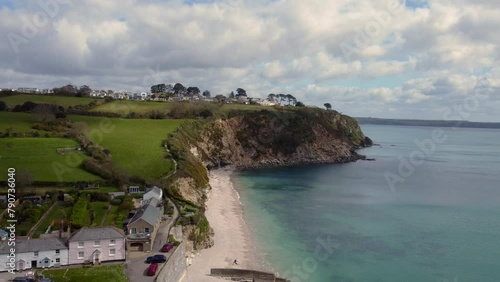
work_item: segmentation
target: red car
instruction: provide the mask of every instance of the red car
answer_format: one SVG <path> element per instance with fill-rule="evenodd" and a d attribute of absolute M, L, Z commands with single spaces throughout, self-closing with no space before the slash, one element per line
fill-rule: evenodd
<path fill-rule="evenodd" d="M 161 249 L 161 252 L 167 252 L 172 249 L 173 249 L 174 245 L 170 243 L 165 244 Z"/>
<path fill-rule="evenodd" d="M 157 263 L 153 263 L 148 267 L 147 274 L 147 275 L 152 276 L 154 276 L 156 273 L 158 268 L 158 264 Z"/>

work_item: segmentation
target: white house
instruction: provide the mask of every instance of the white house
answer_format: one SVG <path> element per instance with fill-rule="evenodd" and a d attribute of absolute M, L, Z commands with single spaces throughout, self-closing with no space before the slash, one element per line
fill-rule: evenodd
<path fill-rule="evenodd" d="M 152 198 L 154 198 L 158 200 L 160 203 L 162 200 L 163 193 L 162 189 L 155 186 L 152 188 L 146 188 L 146 192 L 143 196 L 143 201 L 146 201 Z"/>
<path fill-rule="evenodd" d="M 17 271 L 35 268 L 47 268 L 68 265 L 68 261 L 69 257 L 68 248 L 63 242 L 62 240 L 55 236 L 49 235 L 38 239 L 20 239 L 16 240 L 15 251 L 15 257 L 13 260 L 13 266 Z M 0 271 L 7 271 L 12 268 L 9 264 L 11 263 L 9 256 L 12 246 L 8 246 L 8 241 L 2 241 L 0 244 Z"/>
<path fill-rule="evenodd" d="M 37 94 L 40 93 L 40 89 L 36 88 L 20 87 L 22 88 L 18 88 L 17 91 L 21 93 Z"/>

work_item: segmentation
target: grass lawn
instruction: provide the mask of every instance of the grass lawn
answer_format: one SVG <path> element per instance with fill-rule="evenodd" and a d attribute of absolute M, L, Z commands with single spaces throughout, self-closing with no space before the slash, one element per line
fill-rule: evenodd
<path fill-rule="evenodd" d="M 42 132 L 44 131 L 35 130 L 31 128 L 34 122 L 34 119 L 32 115 L 28 113 L 3 112 L 0 112 L 0 131 L 4 132 L 6 129 L 11 128 L 13 129 L 13 132 L 20 132 L 25 133 L 23 132 L 33 131 Z"/>
<path fill-rule="evenodd" d="M 115 225 L 115 226 L 120 227 L 121 227 L 121 223 L 120 225 L 116 225 L 115 223 L 115 221 L 120 211 L 119 208 L 119 206 L 116 206 L 112 205 L 109 213 L 104 223 L 104 226 L 110 226 Z"/>
<path fill-rule="evenodd" d="M 155 111 L 166 113 L 170 110 L 172 104 L 165 102 L 139 101 L 116 100 L 111 102 L 100 105 L 92 109 L 91 111 L 109 112 L 116 113 L 122 115 L 126 115 L 130 113 L 134 112 L 138 114 L 142 114 L 150 112 Z"/>
<path fill-rule="evenodd" d="M 97 189 L 94 189 L 82 190 L 79 192 L 90 192 L 90 193 L 94 192 L 105 193 L 114 192 L 118 192 L 120 191 L 118 187 L 102 187 L 102 186 Z"/>
<path fill-rule="evenodd" d="M 45 233 L 48 227 L 52 222 L 54 220 L 58 221 L 63 220 L 66 222 L 69 222 L 69 217 L 71 214 L 71 207 L 57 206 L 56 206 L 47 217 L 40 225 L 38 229 L 35 232 L 34 238 L 35 237 L 39 237 L 39 235 Z M 59 224 L 56 224 L 52 230 L 58 230 Z"/>
<path fill-rule="evenodd" d="M 262 110 L 275 111 L 278 109 L 277 108 L 270 106 L 253 105 L 249 105 L 234 103 L 230 103 L 232 104 L 223 104 L 219 109 L 219 111 L 223 113 L 227 113 L 231 111 L 260 111 Z M 280 110 L 288 109 L 286 107 L 279 107 Z"/>
<path fill-rule="evenodd" d="M 56 148 L 62 148 L 77 147 L 78 145 L 76 141 L 70 139 L 58 138 L 0 138 L 0 171 L 6 171 L 11 167 L 15 168 L 18 176 L 24 170 L 28 170 L 34 177 L 34 181 L 45 182 L 63 182 L 86 181 L 99 180 L 99 177 L 79 168 L 82 161 L 88 157 L 77 151 L 68 151 L 63 155 L 57 154 Z M 0 173 L 0 181 L 5 181 L 7 178 L 7 173 Z"/>
<path fill-rule="evenodd" d="M 105 202 L 91 202 L 89 208 L 89 212 L 93 211 L 94 215 L 94 219 L 92 223 L 91 222 L 91 226 L 100 226 L 101 223 L 108 209 L 109 203 Z"/>
<path fill-rule="evenodd" d="M 10 109 L 14 107 L 14 106 L 22 104 L 25 102 L 30 101 L 35 103 L 56 104 L 62 106 L 66 109 L 70 106 L 80 105 L 86 105 L 97 99 L 92 98 L 72 97 L 40 95 L 19 94 L 21 95 L 17 95 L 2 97 L 0 97 L 0 101 L 4 101 Z"/>
<path fill-rule="evenodd" d="M 88 267 L 76 268 L 64 269 L 50 270 L 46 270 L 40 271 L 46 278 L 50 278 L 58 282 L 125 282 L 129 281 L 125 274 L 123 265 L 112 265 L 108 266 Z"/>
<path fill-rule="evenodd" d="M 111 152 L 113 161 L 133 175 L 141 176 L 147 179 L 157 178 L 163 174 L 170 172 L 173 168 L 173 162 L 165 159 L 165 151 L 162 145 L 168 134 L 173 131 L 187 120 L 163 120 L 141 119 L 126 119 L 80 116 L 70 116 L 70 119 L 75 122 L 83 122 L 86 126 L 86 131 L 90 139 L 104 147 Z"/>

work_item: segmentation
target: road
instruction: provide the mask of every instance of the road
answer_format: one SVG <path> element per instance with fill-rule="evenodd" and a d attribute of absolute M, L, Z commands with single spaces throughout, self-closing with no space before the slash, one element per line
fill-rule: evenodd
<path fill-rule="evenodd" d="M 169 217 L 167 221 L 161 223 L 153 245 L 153 251 L 149 253 L 139 252 L 127 252 L 127 261 L 125 265 L 126 271 L 125 269 L 126 274 L 130 281 L 154 281 L 155 276 L 147 276 L 146 272 L 149 265 L 145 263 L 146 258 L 153 255 L 158 254 L 163 254 L 169 259 L 170 254 L 174 251 L 176 247 L 167 253 L 163 253 L 159 252 L 161 248 L 168 240 L 168 235 L 171 228 L 179 215 L 178 209 L 174 205 L 174 213 L 172 217 Z M 168 201 L 172 205 L 173 205 L 169 198 Z M 161 267 L 160 264 L 159 271 Z"/>

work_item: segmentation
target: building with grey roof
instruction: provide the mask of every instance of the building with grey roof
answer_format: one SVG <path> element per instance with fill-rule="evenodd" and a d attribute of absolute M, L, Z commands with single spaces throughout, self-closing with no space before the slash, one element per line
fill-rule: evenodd
<path fill-rule="evenodd" d="M 110 226 L 105 227 L 84 227 L 74 233 L 69 239 L 69 264 L 82 264 L 86 263 L 99 264 L 106 261 L 117 261 L 126 259 L 125 238 L 125 234 L 123 230 Z"/>
<path fill-rule="evenodd" d="M 35 268 L 48 268 L 68 265 L 68 258 L 69 250 L 65 242 L 61 239 L 55 236 L 47 236 L 37 239 L 17 239 L 14 246 L 9 246 L 8 241 L 4 241 L 0 242 L 0 271 L 8 271 L 8 269 L 15 268 L 17 271 Z M 13 257 L 10 250 L 15 247 L 15 254 Z"/>
<path fill-rule="evenodd" d="M 152 198 L 142 203 L 143 204 L 128 221 L 127 228 L 127 249 L 131 251 L 151 251 L 152 246 L 155 239 L 158 228 L 160 224 L 163 213 L 163 209 L 159 200 L 155 198 Z"/>

